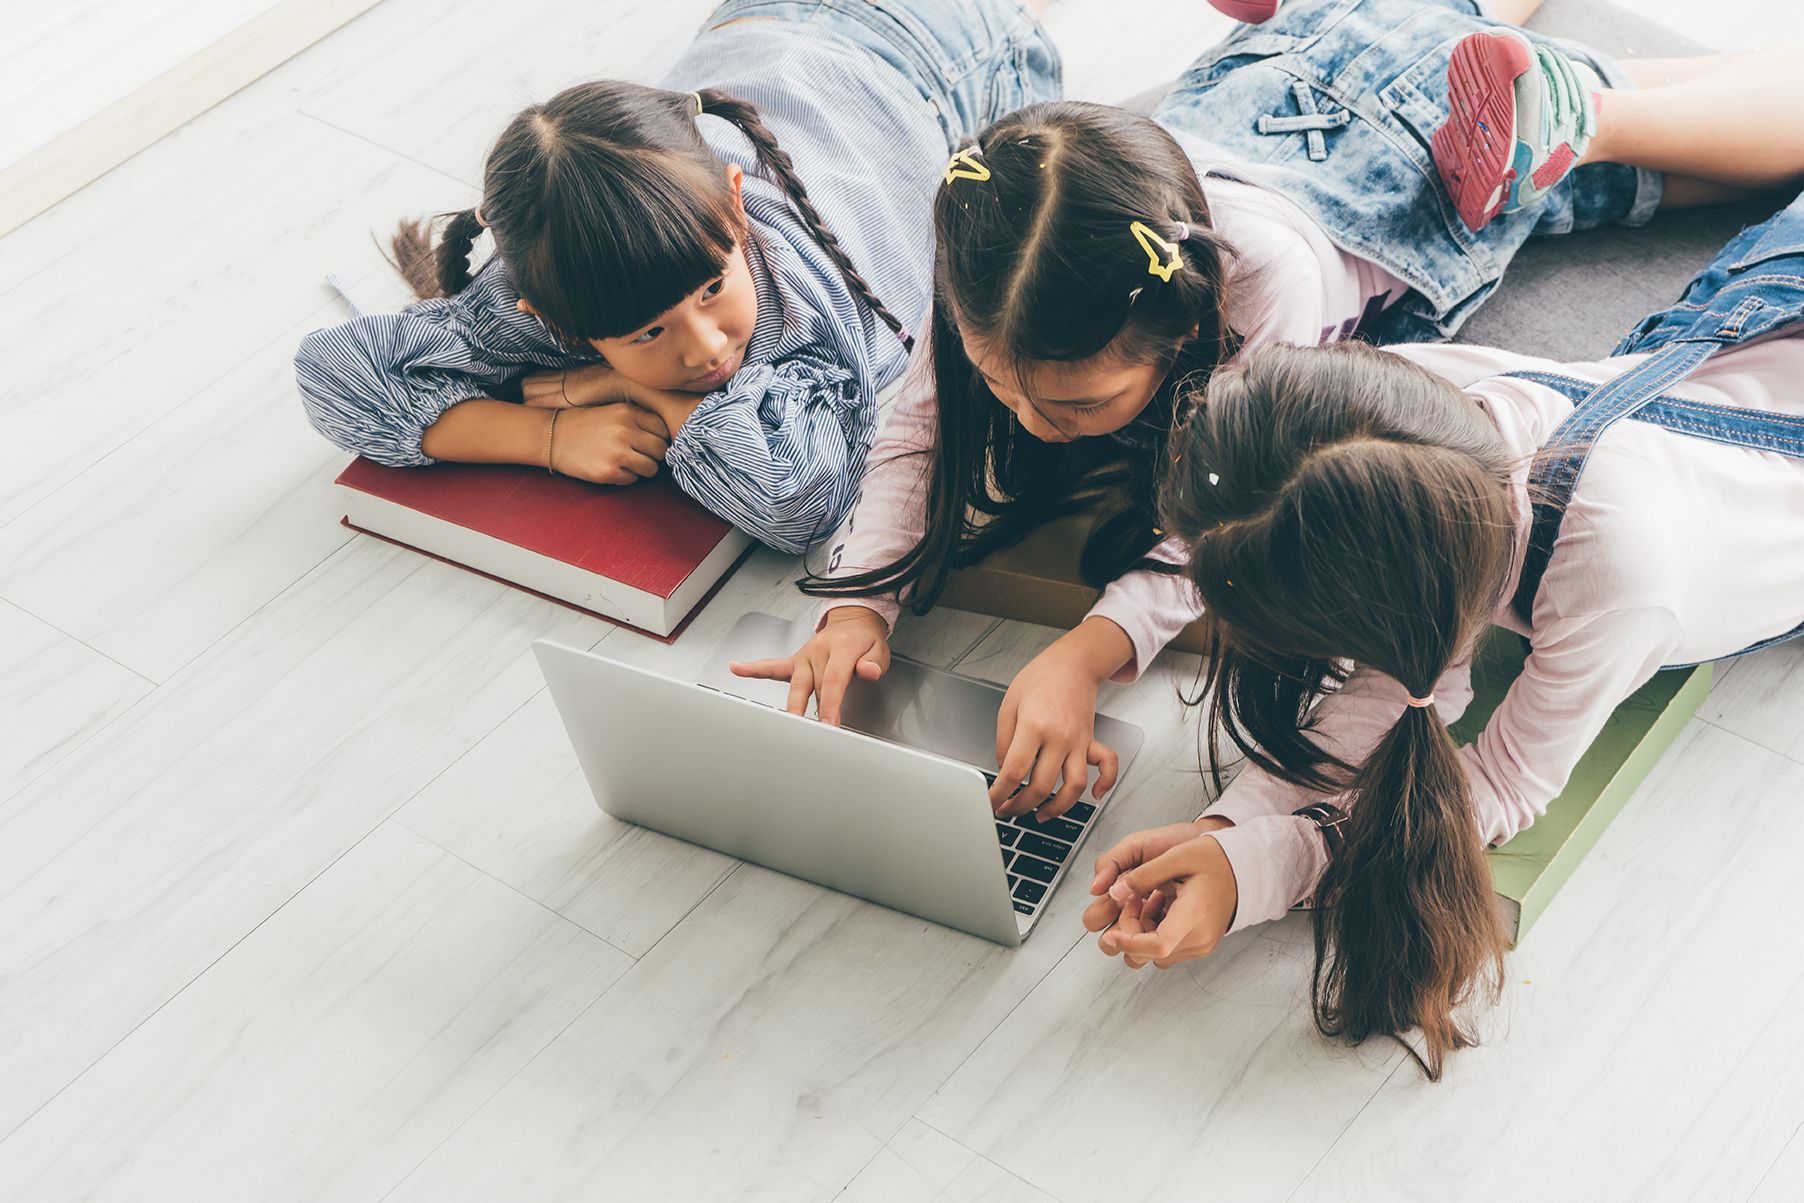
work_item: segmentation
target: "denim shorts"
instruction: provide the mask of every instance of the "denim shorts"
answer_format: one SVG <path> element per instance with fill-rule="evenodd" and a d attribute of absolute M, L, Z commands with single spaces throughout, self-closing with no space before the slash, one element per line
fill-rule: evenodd
<path fill-rule="evenodd" d="M 857 44 L 884 60 L 913 84 L 938 113 L 950 152 L 968 144 L 975 134 L 999 118 L 1029 104 L 1062 98 L 1062 65 L 1060 55 L 1031 11 L 1018 0 L 727 0 L 703 24 L 708 30 L 730 21 L 761 18 L 814 24 Z"/>
<path fill-rule="evenodd" d="M 1658 207 L 1664 186 L 1661 173 L 1613 164 L 1582 165 L 1531 208 L 1497 217 L 1475 234 L 1461 221 L 1434 168 L 1429 139 L 1450 112 L 1446 68 L 1457 41 L 1495 23 L 1479 0 L 1291 0 L 1265 25 L 1244 26 L 1191 67 L 1156 109 L 1153 117 L 1175 135 L 1203 171 L 1239 177 L 1283 192 L 1313 216 L 1340 248 L 1382 266 L 1412 286 L 1413 293 L 1387 310 L 1375 333 L 1381 342 L 1447 338 L 1494 289 L 1518 248 L 1531 235 L 1563 233 L 1609 223 L 1643 225 Z M 1620 63 L 1585 46 L 1528 35 L 1590 65 L 1614 90 L 1633 87 Z"/>

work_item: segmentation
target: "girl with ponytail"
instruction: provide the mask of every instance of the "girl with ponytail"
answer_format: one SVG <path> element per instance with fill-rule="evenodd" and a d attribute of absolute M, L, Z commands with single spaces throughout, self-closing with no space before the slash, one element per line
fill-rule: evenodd
<path fill-rule="evenodd" d="M 1804 197 L 1773 219 L 1738 236 L 1673 308 L 1647 318 L 1607 360 L 1565 365 L 1481 347 L 1269 346 L 1212 379 L 1175 438 L 1161 512 L 1190 553 L 1186 571 L 1209 611 L 1212 645 L 1204 690 L 1218 791 L 1226 743 L 1250 761 L 1203 818 L 1132 835 L 1098 860 L 1086 925 L 1133 966 L 1168 966 L 1211 951 L 1224 935 L 1312 903 L 1316 939 L 1312 1005 L 1321 1032 L 1353 1042 L 1420 1029 L 1424 1072 L 1438 1079 L 1449 1053 L 1472 1043 L 1466 1005 L 1495 996 L 1506 946 L 1483 849 L 1511 838 L 1542 813 L 1619 703 L 1659 669 L 1735 655 L 1804 634 L 1804 403 L 1796 386 L 1804 356 Z M 1473 648 L 1493 623 L 1528 638 L 1528 663 L 1474 743 L 1456 748 L 1447 727 L 1469 703 Z"/>
<path fill-rule="evenodd" d="M 1243 27 L 1199 59 L 1147 118 L 1110 106 L 1070 102 L 1035 105 L 985 128 L 947 163 L 934 207 L 936 249 L 932 317 L 914 365 L 860 485 L 861 502 L 803 589 L 825 599 L 815 636 L 793 656 L 739 666 L 746 675 L 790 680 L 789 709 L 837 721 L 848 682 L 885 672 L 890 628 L 905 605 L 918 614 L 933 606 L 951 574 L 1062 513 L 1091 508 L 1097 517 L 1081 553 L 1081 574 L 1102 596 L 1087 616 L 1015 676 L 999 714 L 992 804 L 1000 815 L 1060 815 L 1079 798 L 1095 765 L 1097 798 L 1114 783 L 1114 752 L 1094 739 L 1094 707 L 1103 680 L 1131 681 L 1203 608 L 1180 569 L 1185 554 L 1156 514 L 1177 399 L 1221 365 L 1279 340 L 1315 346 L 1355 336 L 1403 342 L 1448 337 L 1489 294 L 1526 238 L 1609 222 L 1640 224 L 1660 205 L 1724 195 L 1702 179 L 1755 181 L 1714 156 L 1716 143 L 1615 99 L 1600 112 L 1595 91 L 1632 87 L 1629 68 L 1572 44 L 1547 45 L 1492 18 L 1526 19 L 1539 0 L 1295 0 L 1262 25 Z M 1476 169 L 1494 142 L 1484 122 L 1515 107 L 1560 121 L 1523 121 L 1517 132 L 1536 184 L 1505 190 Z M 1804 172 L 1804 144 L 1775 141 L 1776 118 L 1747 125 L 1734 151 L 1766 184 Z M 1634 165 L 1612 148 L 1659 145 L 1658 163 L 1699 174 L 1684 180 Z M 1796 60 L 1774 55 L 1760 68 L 1778 88 L 1797 78 Z M 1745 96 L 1746 82 L 1725 67 L 1708 76 L 1713 93 Z M 1468 94 L 1500 82 L 1502 95 Z"/>
<path fill-rule="evenodd" d="M 299 387 L 312 424 L 342 448 L 397 467 L 447 460 L 522 463 L 604 484 L 625 485 L 667 467 L 677 484 L 715 512 L 777 549 L 796 552 L 831 531 L 849 504 L 875 431 L 876 393 L 902 373 L 914 330 L 927 313 L 930 258 L 928 199 L 946 154 L 1008 109 L 1059 94 L 1059 58 L 1020 0 L 915 0 L 887 5 L 861 0 L 730 0 L 658 87 L 610 80 L 578 85 L 516 115 L 490 150 L 479 204 L 445 216 L 435 245 L 429 223 L 404 223 L 392 243 L 396 263 L 422 300 L 399 314 L 366 315 L 307 337 L 296 358 Z M 472 275 L 473 244 L 486 230 L 496 252 Z"/>

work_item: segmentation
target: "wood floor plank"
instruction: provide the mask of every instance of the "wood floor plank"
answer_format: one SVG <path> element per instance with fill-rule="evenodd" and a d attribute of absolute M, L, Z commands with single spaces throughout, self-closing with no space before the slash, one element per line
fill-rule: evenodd
<path fill-rule="evenodd" d="M 265 1200 L 378 1199 L 628 967 L 630 958 L 408 832 L 384 823 L 0 1145 L 0 1175 L 8 1200 Z"/>
<path fill-rule="evenodd" d="M 0 807 L 0 1080 L 0 1136 L 11 1130 L 542 686 L 526 646 L 535 636 L 593 640 L 598 621 L 390 545 L 361 537 L 155 693 L 155 700 L 116 719 L 79 757 L 64 758 Z"/>
<path fill-rule="evenodd" d="M 743 865 L 392 1194 L 392 1203 L 529 1197 L 700 1200 L 765 1197 L 801 1202 L 832 1199 L 899 1129 L 938 1084 L 1070 945 L 1063 931 L 1038 935 L 1013 951 L 750 865 Z"/>
<path fill-rule="evenodd" d="M 468 184 L 467 190 L 418 196 L 415 211 L 425 213 L 474 203 L 486 152 L 512 116 L 527 104 L 544 100 L 566 86 L 593 79 L 620 78 L 651 83 L 679 57 L 716 3 L 711 0 L 663 0 L 656 4 L 597 4 L 583 0 L 527 0 L 511 5 L 468 5 L 442 12 L 430 5 L 414 3 L 417 21 L 404 49 L 408 69 L 397 71 L 388 56 L 366 60 L 359 68 L 337 75 L 301 103 L 304 112 L 429 165 Z"/>
<path fill-rule="evenodd" d="M 332 303 L 292 326 L 207 387 L 0 530 L 0 596 L 54 620 L 61 628 L 155 682 L 165 680 L 352 537 L 339 521 L 344 508 L 331 481 L 349 457 L 312 432 L 294 392 L 292 361 L 295 347 L 308 330 L 341 316 Z"/>
<path fill-rule="evenodd" d="M 29 284 L 0 295 L 0 357 L 10 376 L 0 407 L 9 437 L 0 441 L 0 524 L 11 520 L 314 314 L 326 298 L 320 276 L 353 248 L 366 266 L 372 223 L 384 225 L 445 183 L 442 176 L 303 116 L 286 116 L 244 129 L 223 120 L 187 127 L 99 182 L 132 219 L 110 222 Z M 242 395 L 238 404 L 254 407 L 299 405 L 291 385 L 277 392 Z M 171 182 L 208 178 L 204 188 Z M 7 239 L 33 235 L 29 225 Z M 208 170 L 225 161 L 232 170 Z"/>
<path fill-rule="evenodd" d="M 1804 639 L 1789 642 L 1734 661 L 1734 671 L 1716 684 L 1700 710 L 1700 716 L 1723 728 L 1795 760 L 1804 762 Z"/>
<path fill-rule="evenodd" d="M 66 634 L 15 607 L 0 600 L 0 732 L 0 801 L 9 796 L 149 691 L 151 683 Z"/>
<path fill-rule="evenodd" d="M 835 1203 L 950 1203 L 967 1200 L 982 1200 L 986 1203 L 1059 1203 L 1055 1197 L 1006 1171 L 917 1120 L 910 1120 L 853 1180 Z"/>
<path fill-rule="evenodd" d="M 1797 878 L 1793 858 L 1772 853 L 1804 842 L 1804 767 L 1704 723 L 1693 722 L 1576 873 L 1512 962 L 1505 1005 L 1486 1017 L 1486 1044 L 1452 1059 L 1445 1082 L 1431 1087 L 1405 1068 L 1393 1076 L 1310 1175 L 1297 1200 L 1366 1197 L 1433 1200 L 1549 1197 L 1638 1200 L 1745 1199 L 1793 1135 L 1804 1104 L 1804 1042 L 1794 1022 L 1804 975 L 1792 924 Z"/>

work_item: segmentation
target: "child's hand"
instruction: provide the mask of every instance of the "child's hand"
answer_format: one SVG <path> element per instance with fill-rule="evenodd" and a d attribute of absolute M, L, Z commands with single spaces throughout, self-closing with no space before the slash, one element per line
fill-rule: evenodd
<path fill-rule="evenodd" d="M 787 709 L 792 714 L 805 714 L 810 696 L 816 696 L 818 719 L 831 725 L 839 725 L 844 696 L 854 676 L 871 681 L 879 679 L 889 666 L 888 628 L 882 617 L 867 606 L 852 604 L 831 609 L 822 628 L 791 657 L 730 664 L 731 671 L 741 677 L 790 681 Z"/>
<path fill-rule="evenodd" d="M 1132 833 L 1094 861 L 1094 875 L 1090 893 L 1099 897 L 1084 911 L 1083 922 L 1088 931 L 1102 932 L 1116 922 L 1124 909 L 1123 904 L 1112 896 L 1110 891 L 1121 876 L 1182 844 L 1231 825 L 1228 819 L 1213 816 L 1206 816 L 1194 822 L 1174 824 Z"/>
<path fill-rule="evenodd" d="M 560 409 L 615 404 L 629 400 L 624 380 L 607 364 L 592 364 L 560 371 L 531 374 L 523 378 L 521 383 L 524 405 L 534 408 Z"/>
<path fill-rule="evenodd" d="M 1089 930 L 1105 928 L 1097 943 L 1106 955 L 1122 955 L 1130 968 L 1139 969 L 1149 962 L 1162 969 L 1212 953 L 1232 924 L 1238 900 L 1236 879 L 1221 845 L 1198 824 L 1184 824 L 1192 834 L 1177 839 L 1165 851 L 1149 856 L 1157 844 L 1176 835 L 1176 825 L 1132 836 L 1098 861 L 1098 875 L 1091 892 L 1109 891 L 1086 911 L 1084 921 Z M 1113 864 L 1118 856 L 1142 861 L 1104 887 L 1105 862 Z M 1111 921 L 1110 904 L 1118 912 Z"/>
<path fill-rule="evenodd" d="M 556 427 L 549 439 L 551 466 L 558 473 L 600 484 L 626 485 L 655 474 L 669 444 L 666 428 L 658 416 L 629 403 L 572 409 L 555 416 Z"/>
<path fill-rule="evenodd" d="M 1041 817 L 1057 817 L 1079 799 L 1088 781 L 1088 765 L 1098 765 L 1101 771 L 1092 796 L 1100 799 L 1116 782 L 1119 761 L 1114 750 L 1094 739 L 1096 701 L 1099 685 L 1133 653 L 1119 627 L 1105 619 L 1089 620 L 1042 652 L 1017 675 L 1007 691 L 998 718 L 996 752 L 1000 769 L 989 798 L 997 815 L 1017 815 L 1038 807 Z"/>

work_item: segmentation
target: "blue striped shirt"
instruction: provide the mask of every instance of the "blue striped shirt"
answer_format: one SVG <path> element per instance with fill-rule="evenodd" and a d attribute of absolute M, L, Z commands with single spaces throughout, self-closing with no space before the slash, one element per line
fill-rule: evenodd
<path fill-rule="evenodd" d="M 702 133 L 719 158 L 746 171 L 742 195 L 752 234 L 745 247 L 759 302 L 758 319 L 740 371 L 702 401 L 671 443 L 665 463 L 675 482 L 713 512 L 780 551 L 797 552 L 834 530 L 850 503 L 875 432 L 877 395 L 906 365 L 904 345 L 853 292 L 774 181 L 763 176 L 753 146 L 735 126 L 719 117 L 701 116 Z M 792 160 L 818 211 L 883 303 L 912 330 L 925 316 L 931 289 L 931 196 L 949 148 L 935 110 L 901 74 L 850 40 L 787 22 L 749 22 L 706 33 L 664 79 L 664 86 L 684 90 L 713 85 L 758 105 L 765 123 Z M 430 464 L 421 447 L 422 433 L 458 402 L 494 395 L 522 373 L 596 361 L 574 356 L 534 317 L 521 313 L 506 265 L 495 256 L 458 295 L 421 302 L 397 314 L 365 315 L 307 336 L 296 357 L 297 382 L 310 419 L 321 433 L 345 450 L 397 467 Z"/>

